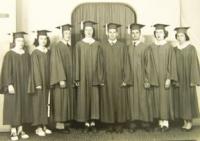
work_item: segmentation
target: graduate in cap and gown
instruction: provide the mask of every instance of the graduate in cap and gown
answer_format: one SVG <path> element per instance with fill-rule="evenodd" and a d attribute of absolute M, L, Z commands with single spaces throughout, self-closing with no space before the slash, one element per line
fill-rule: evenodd
<path fill-rule="evenodd" d="M 198 118 L 199 116 L 198 100 L 197 96 L 196 87 L 198 85 L 200 85 L 200 69 L 199 62 L 196 49 L 190 42 L 190 39 L 188 35 L 187 31 L 190 27 L 176 27 L 175 30 L 176 31 L 175 38 L 177 39 L 178 43 L 177 47 L 174 48 L 176 57 L 177 64 L 176 62 L 177 67 L 178 79 L 178 83 L 174 83 L 176 84 L 174 88 L 174 100 L 175 114 L 175 118 L 184 120 L 184 125 L 181 127 L 186 131 L 188 131 L 192 129 L 192 119 L 194 118 Z"/>
<path fill-rule="evenodd" d="M 26 123 L 31 123 L 32 121 L 31 103 L 31 99 L 30 95 L 27 94 L 29 72 L 30 66 L 30 56 L 28 52 L 26 50 L 24 36 L 27 33 L 23 32 L 17 32 L 12 34 L 13 38 L 13 47 L 6 53 L 4 57 L 3 62 L 1 73 L 0 88 L 0 93 L 5 94 L 4 97 L 3 119 L 3 124 L 6 125 L 11 125 L 11 132 L 10 139 L 13 140 L 17 140 L 20 138 L 25 139 L 29 138 L 29 135 L 24 132 L 23 128 L 23 124 Z"/>
<path fill-rule="evenodd" d="M 142 128 L 147 131 L 150 131 L 151 127 L 151 123 L 153 122 L 153 94 L 150 87 L 158 85 L 158 83 L 157 78 L 152 76 L 156 75 L 154 74 L 149 74 L 148 67 L 152 69 L 151 70 L 150 73 L 156 73 L 155 70 L 155 65 L 153 65 L 152 60 L 152 56 L 148 56 L 147 52 L 148 48 L 148 44 L 144 43 L 143 38 L 141 33 L 141 29 L 145 26 L 144 25 L 136 23 L 132 23 L 128 28 L 129 33 L 130 31 L 131 37 L 131 41 L 129 45 L 128 46 L 128 51 L 130 58 L 131 70 L 132 78 L 131 78 L 134 83 L 134 85 L 130 86 L 128 89 L 128 103 L 129 125 L 129 132 L 135 132 L 137 128 L 141 127 Z M 153 79 L 148 78 L 150 77 L 154 77 L 153 78 Z M 148 61 L 146 60 L 149 59 Z"/>
<path fill-rule="evenodd" d="M 101 49 L 102 59 L 103 64 L 101 68 L 103 68 L 103 73 L 97 76 L 101 76 L 100 82 L 105 84 L 104 85 L 101 89 L 101 122 L 106 123 L 108 126 L 107 132 L 113 132 L 122 133 L 123 131 L 123 126 L 127 119 L 127 86 L 133 84 L 130 80 L 131 76 L 130 75 L 130 64 L 128 51 L 126 45 L 122 42 L 118 40 L 118 28 L 122 26 L 121 25 L 114 23 L 110 23 L 105 25 L 106 32 L 108 40 L 102 42 Z"/>
<path fill-rule="evenodd" d="M 176 62 L 175 53 L 173 48 L 171 44 L 166 41 L 166 39 L 168 35 L 168 31 L 165 28 L 169 25 L 161 24 L 156 24 L 154 25 L 155 29 L 154 34 L 155 38 L 155 42 L 151 45 L 150 44 L 150 49 L 149 49 L 153 55 L 154 60 L 156 67 L 156 71 L 158 79 L 159 85 L 158 87 L 153 87 L 154 95 L 155 108 L 154 109 L 154 118 L 158 119 L 159 121 L 159 129 L 163 132 L 167 131 L 169 128 L 169 120 L 173 120 L 174 118 L 173 98 L 172 87 L 173 82 L 177 82 L 177 75 Z"/>
<path fill-rule="evenodd" d="M 99 83 L 97 79 L 97 63 L 100 47 L 100 43 L 94 39 L 94 31 L 95 33 L 94 27 L 96 23 L 92 21 L 84 21 L 82 27 L 84 28 L 82 29 L 83 35 L 83 39 L 77 42 L 75 48 L 76 52 L 75 71 L 76 72 L 75 76 L 75 80 L 77 88 L 77 105 L 76 120 L 79 122 L 83 122 L 84 124 L 84 129 L 83 131 L 87 133 L 88 131 L 96 132 L 96 121 L 99 120 L 100 116 L 99 107 L 99 89 L 98 87 Z"/>
<path fill-rule="evenodd" d="M 38 31 L 37 32 L 37 37 L 34 42 L 35 49 L 34 50 L 31 55 L 31 73 L 29 79 L 29 83 L 28 92 L 32 95 L 33 109 L 33 126 L 37 127 L 35 131 L 35 133 L 39 136 L 46 136 L 46 134 L 50 134 L 53 132 L 46 127 L 47 123 L 48 125 L 48 97 L 50 86 L 50 79 L 49 81 L 50 75 L 50 52 L 47 48 L 50 44 L 50 40 L 46 33 L 51 32 L 47 30 L 40 30 Z"/>
<path fill-rule="evenodd" d="M 53 116 L 54 120 L 56 123 L 56 128 L 62 130 L 64 130 L 64 132 L 68 133 L 70 132 L 69 128 L 69 124 L 64 124 L 64 123 L 72 121 L 74 118 L 74 103 L 73 82 L 73 74 L 72 67 L 73 69 L 72 58 L 71 33 L 72 27 L 70 24 L 67 24 L 57 27 L 61 30 L 62 34 L 62 39 L 58 42 L 55 44 L 51 46 L 50 69 L 50 84 L 52 88 L 53 104 Z"/>

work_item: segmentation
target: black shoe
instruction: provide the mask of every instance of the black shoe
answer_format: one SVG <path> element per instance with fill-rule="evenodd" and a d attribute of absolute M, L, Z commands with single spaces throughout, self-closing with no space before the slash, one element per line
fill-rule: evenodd
<path fill-rule="evenodd" d="M 161 129 L 161 132 L 165 132 L 169 131 L 169 128 L 165 126 L 164 125 Z"/>
<path fill-rule="evenodd" d="M 136 132 L 137 129 L 135 128 L 129 128 L 128 131 L 129 133 L 133 133 Z"/>
<path fill-rule="evenodd" d="M 154 130 L 150 127 L 143 127 L 143 130 L 147 132 L 152 132 Z"/>
<path fill-rule="evenodd" d="M 110 128 L 106 129 L 106 133 L 113 133 L 115 131 L 113 127 L 108 127 Z"/>
<path fill-rule="evenodd" d="M 86 134 L 90 132 L 90 128 L 88 127 L 84 127 L 84 130 L 83 128 L 82 133 L 85 133 Z"/>
<path fill-rule="evenodd" d="M 93 125 L 90 129 L 92 133 L 97 133 L 98 132 L 96 127 L 94 126 Z"/>

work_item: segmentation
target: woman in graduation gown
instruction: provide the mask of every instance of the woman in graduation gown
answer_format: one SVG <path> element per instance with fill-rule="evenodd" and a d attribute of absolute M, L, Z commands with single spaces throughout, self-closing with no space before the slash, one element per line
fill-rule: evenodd
<path fill-rule="evenodd" d="M 25 32 L 15 32 L 17 33 L 13 33 L 13 41 L 14 47 L 9 50 L 4 57 L 1 74 L 0 86 L 0 93 L 1 93 L 5 94 L 4 99 L 3 120 L 3 124 L 7 125 L 11 125 L 11 140 L 18 140 L 20 136 L 23 140 L 30 137 L 25 133 L 23 129 L 22 124 L 32 122 L 31 107 L 31 97 L 27 94 L 29 70 L 30 66 L 30 56 L 28 52 L 26 50 L 24 44 L 24 36 Z"/>
<path fill-rule="evenodd" d="M 72 26 L 68 24 L 62 26 L 57 28 L 61 29 L 62 35 L 62 40 L 51 46 L 51 58 L 50 56 L 51 61 L 50 66 L 51 66 L 50 70 L 50 84 L 52 88 L 53 104 L 53 113 L 54 121 L 57 123 L 56 126 L 57 129 L 63 130 L 67 133 L 71 132 L 70 131 L 68 125 L 70 124 L 64 124 L 65 122 L 69 122 L 73 120 L 74 120 L 74 101 L 73 84 L 73 80 L 72 75 L 73 77 L 72 66 L 72 56 L 71 35 L 71 30 Z"/>
<path fill-rule="evenodd" d="M 169 25 L 161 24 L 156 24 L 154 25 L 155 29 L 154 34 L 155 38 L 155 42 L 151 45 L 149 50 L 150 50 L 153 56 L 155 64 L 158 79 L 159 85 L 158 87 L 154 87 L 153 89 L 154 93 L 154 100 L 155 104 L 154 113 L 154 118 L 158 119 L 159 121 L 159 129 L 164 132 L 168 130 L 169 128 L 169 120 L 173 120 L 174 118 L 173 98 L 172 91 L 172 84 L 177 81 L 177 80 L 176 59 L 174 50 L 171 44 L 166 42 L 166 38 L 168 35 L 168 33 L 165 28 Z"/>
<path fill-rule="evenodd" d="M 192 129 L 192 119 L 195 118 L 199 117 L 198 99 L 197 97 L 196 86 L 200 84 L 200 70 L 197 52 L 194 46 L 190 44 L 189 39 L 189 35 L 188 37 L 187 31 L 189 27 L 179 27 L 175 28 L 176 32 L 175 36 L 178 42 L 178 46 L 174 48 L 177 62 L 178 83 L 175 84 L 174 90 L 175 118 L 184 120 L 184 124 L 181 128 L 187 131 L 188 131 Z"/>
<path fill-rule="evenodd" d="M 100 43 L 93 38 L 94 34 L 94 26 L 96 23 L 92 21 L 87 21 L 83 22 L 83 30 L 84 38 L 78 42 L 77 43 L 75 47 L 76 53 L 76 59 L 75 68 L 76 72 L 75 76 L 76 86 L 78 86 L 77 91 L 78 89 L 77 96 L 77 107 L 76 120 L 79 122 L 83 122 L 85 123 L 85 127 L 83 131 L 86 132 L 90 131 L 94 132 L 98 131 L 96 129 L 95 121 L 100 119 L 99 118 L 99 91 L 97 77 L 97 61 L 98 55 L 100 48 Z"/>
<path fill-rule="evenodd" d="M 48 102 L 49 84 L 50 84 L 49 80 L 50 64 L 49 65 L 50 59 L 50 53 L 48 49 L 46 48 L 48 47 L 50 43 L 50 39 L 47 35 L 48 30 L 41 30 L 37 31 L 37 37 L 34 42 L 35 48 L 31 55 L 31 73 L 29 79 L 28 93 L 32 94 L 33 110 L 33 126 L 37 126 L 37 128 L 34 132 L 39 136 L 45 136 L 46 134 L 50 134 L 52 133 L 46 126 L 48 122 Z"/>

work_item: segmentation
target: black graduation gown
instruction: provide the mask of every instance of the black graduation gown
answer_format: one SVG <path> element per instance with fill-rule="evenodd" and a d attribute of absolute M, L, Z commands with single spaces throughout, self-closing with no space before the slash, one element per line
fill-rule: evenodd
<path fill-rule="evenodd" d="M 190 45 L 189 45 L 183 49 L 174 48 L 176 56 L 177 63 L 178 81 L 178 86 L 177 84 L 175 88 L 174 86 L 174 102 L 175 114 L 175 118 L 187 120 L 192 120 L 192 118 L 196 118 L 199 117 L 198 99 L 197 96 L 196 87 L 191 87 L 190 83 L 191 84 L 200 85 L 200 70 L 198 58 L 196 50 L 194 46 Z"/>
<path fill-rule="evenodd" d="M 49 51 L 46 53 L 39 51 L 41 50 L 36 49 L 32 52 L 31 57 L 31 73 L 29 79 L 28 93 L 32 94 L 33 110 L 33 125 L 46 125 L 48 122 L 48 97 L 50 81 L 49 80 L 50 65 L 49 67 L 50 59 L 50 51 Z M 42 86 L 42 88 L 41 90 L 37 90 L 36 87 L 37 86 Z"/>
<path fill-rule="evenodd" d="M 102 62 L 103 74 L 102 81 L 100 78 L 99 80 L 104 83 L 104 87 L 101 88 L 101 121 L 107 123 L 121 123 L 126 122 L 127 118 L 127 88 L 122 86 L 120 85 L 124 82 L 129 85 L 133 84 L 130 80 L 131 76 L 130 75 L 130 62 L 129 60 L 127 48 L 123 42 L 117 41 L 112 47 L 108 41 L 104 41 L 101 46 L 102 50 Z"/>
<path fill-rule="evenodd" d="M 73 77 L 72 66 L 72 47 L 64 44 L 63 42 L 59 41 L 59 42 L 54 45 L 56 46 L 52 46 L 51 51 L 51 55 L 50 60 L 51 58 L 50 67 L 50 84 L 52 88 L 53 104 L 53 116 L 55 121 L 58 122 L 62 122 L 69 121 L 74 119 L 74 101 L 73 84 L 73 80 L 72 75 Z M 66 86 L 65 88 L 61 88 L 59 84 L 60 81 L 64 81 L 66 82 Z"/>
<path fill-rule="evenodd" d="M 80 86 L 77 89 L 77 107 L 76 120 L 80 122 L 85 122 L 91 119 L 96 120 L 98 120 L 100 115 L 99 110 L 99 91 L 97 79 L 97 60 L 100 47 L 100 43 L 97 41 L 91 44 L 81 41 L 77 42 L 75 49 L 76 51 L 76 59 L 75 68 L 76 72 L 75 77 L 75 81 L 80 82 Z"/>
<path fill-rule="evenodd" d="M 27 88 L 30 64 L 30 55 L 26 52 L 23 54 L 19 54 L 11 50 L 9 51 L 8 51 L 4 57 L 1 74 L 1 89 L 0 93 L 6 94 L 4 96 L 3 121 L 3 124 L 12 125 L 12 126 L 16 126 L 20 125 L 24 123 L 28 123 L 32 122 L 31 101 L 31 97 L 27 93 Z M 15 94 L 8 94 L 8 85 L 11 85 L 10 84 L 14 86 L 15 92 Z"/>

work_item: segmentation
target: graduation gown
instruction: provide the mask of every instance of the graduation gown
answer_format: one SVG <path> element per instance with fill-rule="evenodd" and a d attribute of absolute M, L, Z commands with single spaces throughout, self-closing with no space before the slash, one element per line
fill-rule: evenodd
<path fill-rule="evenodd" d="M 128 111 L 129 119 L 130 121 L 139 120 L 147 122 L 149 122 L 153 121 L 153 115 L 154 103 L 153 94 L 151 88 L 147 89 L 143 86 L 145 82 L 150 82 L 151 86 L 155 86 L 155 83 L 151 83 L 148 76 L 147 71 L 148 64 L 146 63 L 152 63 L 152 58 L 149 57 L 147 53 L 148 48 L 146 44 L 142 42 L 140 42 L 135 46 L 132 45 L 132 44 L 128 46 L 128 51 L 130 58 L 131 70 L 131 74 L 132 78 L 131 79 L 134 83 L 134 85 L 130 86 L 128 89 Z M 155 65 L 151 65 L 151 69 L 155 69 Z M 157 79 L 153 81 L 158 85 Z M 155 71 L 152 71 L 148 73 L 155 73 Z M 151 77 L 154 74 L 150 74 Z M 152 79 L 156 79 L 155 77 Z"/>
<path fill-rule="evenodd" d="M 183 49 L 175 48 L 174 48 L 176 56 L 177 62 L 178 82 L 178 86 L 177 84 L 175 88 L 174 86 L 174 101 L 175 113 L 175 117 L 179 119 L 190 120 L 192 120 L 192 118 L 197 118 L 199 115 L 198 100 L 197 96 L 196 87 L 195 86 L 191 87 L 191 84 L 200 85 L 200 70 L 199 63 L 196 50 L 195 47 L 189 44 L 188 46 Z"/>
<path fill-rule="evenodd" d="M 31 99 L 30 95 L 27 94 L 29 70 L 30 66 L 30 55 L 26 52 L 23 54 L 19 54 L 11 50 L 9 51 L 8 51 L 4 57 L 1 74 L 1 81 L 0 79 L 1 86 L 0 90 L 1 89 L 0 93 L 6 94 L 4 96 L 3 121 L 3 124 L 9 125 L 16 126 L 20 125 L 24 123 L 28 123 L 32 122 L 31 105 Z M 13 94 L 9 94 L 8 91 L 8 85 L 13 85 L 14 87 L 15 93 Z"/>
<path fill-rule="evenodd" d="M 173 97 L 172 90 L 172 84 L 177 81 L 177 75 L 176 62 L 175 53 L 173 47 L 169 44 L 171 43 L 166 43 L 162 45 L 156 45 L 154 42 L 150 47 L 150 52 L 151 50 L 154 59 L 154 63 L 156 67 L 156 69 L 159 85 L 158 87 L 153 87 L 154 97 L 155 106 L 154 111 L 154 117 L 159 119 L 164 120 L 174 119 Z M 165 88 L 165 83 L 167 79 L 170 79 L 171 80 L 171 84 L 169 88 Z"/>
<path fill-rule="evenodd" d="M 91 119 L 95 119 L 98 120 L 99 118 L 99 91 L 97 79 L 97 62 L 98 54 L 100 47 L 100 43 L 97 41 L 91 44 L 85 42 L 81 40 L 82 41 L 77 42 L 76 47 L 76 59 L 75 68 L 76 72 L 75 77 L 75 81 L 80 83 L 80 85 L 77 89 L 77 111 L 76 120 L 80 122 L 85 122 Z"/>
<path fill-rule="evenodd" d="M 49 79 L 50 69 L 49 65 L 50 59 L 50 51 L 49 51 L 46 53 L 43 52 L 37 49 L 36 49 L 32 52 L 31 57 L 31 73 L 29 79 L 28 93 L 32 94 L 33 110 L 33 125 L 46 125 L 48 122 L 48 115 L 47 111 L 48 107 L 48 100 L 49 86 L 50 82 Z M 38 86 L 42 86 L 42 88 L 41 90 L 37 90 L 36 87 Z"/>
<path fill-rule="evenodd" d="M 51 54 L 50 61 L 51 59 L 50 67 L 51 65 L 50 74 L 50 84 L 52 88 L 53 104 L 53 113 L 54 121 L 58 122 L 62 122 L 69 121 L 74 119 L 74 95 L 73 91 L 72 64 L 72 47 L 63 43 L 64 42 L 60 41 L 54 46 L 52 46 L 51 50 Z M 65 81 L 66 85 L 66 87 L 65 88 L 61 88 L 59 82 L 61 81 Z"/>
<path fill-rule="evenodd" d="M 103 80 L 100 80 L 104 83 L 104 87 L 101 88 L 101 121 L 107 123 L 121 123 L 126 122 L 127 118 L 127 89 L 126 87 L 122 87 L 121 85 L 124 81 L 127 85 L 131 85 L 132 83 L 130 80 L 131 76 L 130 75 L 130 62 L 129 60 L 127 48 L 124 43 L 118 41 L 113 45 L 111 47 L 110 42 L 106 41 L 102 43 L 102 53 L 103 67 L 102 65 L 103 71 Z"/>

